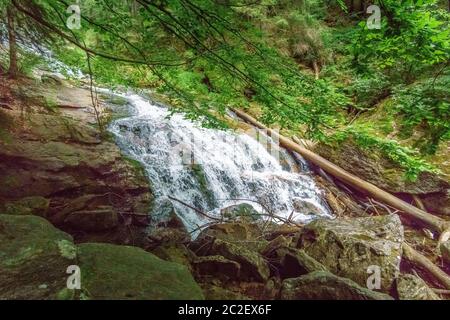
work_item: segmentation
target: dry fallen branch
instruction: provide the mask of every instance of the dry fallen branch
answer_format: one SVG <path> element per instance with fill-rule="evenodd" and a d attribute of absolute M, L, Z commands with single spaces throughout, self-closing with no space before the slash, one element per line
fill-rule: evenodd
<path fill-rule="evenodd" d="M 256 127 L 266 131 L 271 136 L 277 138 L 282 146 L 287 149 L 299 153 L 307 160 L 321 168 L 329 174 L 360 191 L 367 194 L 376 199 L 384 203 L 397 209 L 400 213 L 409 218 L 427 225 L 428 226 L 441 234 L 440 242 L 450 237 L 450 222 L 444 220 L 438 217 L 434 216 L 423 210 L 419 209 L 370 183 L 346 171 L 327 160 L 287 138 L 266 127 L 254 118 L 239 110 L 233 108 L 231 109 L 242 119 L 249 122 Z"/>
<path fill-rule="evenodd" d="M 403 244 L 403 257 L 405 258 L 414 264 L 420 266 L 436 278 L 446 289 L 450 289 L 450 276 L 443 271 L 434 264 L 427 258 L 418 252 L 405 242 Z"/>

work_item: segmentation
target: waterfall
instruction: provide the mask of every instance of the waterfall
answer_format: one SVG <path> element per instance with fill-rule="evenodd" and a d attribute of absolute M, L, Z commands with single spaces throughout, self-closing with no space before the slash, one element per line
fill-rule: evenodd
<path fill-rule="evenodd" d="M 285 151 L 278 148 L 269 137 L 263 137 L 269 144 L 262 143 L 250 135 L 236 132 L 202 128 L 199 124 L 186 119 L 180 114 L 175 114 L 169 117 L 170 113 L 166 107 L 156 104 L 137 94 L 121 95 L 127 99 L 131 107 L 131 113 L 129 117 L 116 120 L 110 125 L 110 130 L 116 137 L 117 143 L 128 155 L 138 161 L 144 166 L 152 186 L 155 202 L 151 217 L 158 220 L 168 202 L 169 195 L 212 216 L 219 215 L 221 210 L 236 204 L 248 203 L 259 212 L 274 213 L 285 218 L 292 216 L 297 222 L 307 222 L 320 216 L 331 217 L 329 209 L 321 198 L 321 192 L 317 187 L 306 165 L 298 165 L 298 161 Z M 194 230 L 208 222 L 208 218 L 176 201 L 172 201 L 172 206 L 189 231 Z"/>

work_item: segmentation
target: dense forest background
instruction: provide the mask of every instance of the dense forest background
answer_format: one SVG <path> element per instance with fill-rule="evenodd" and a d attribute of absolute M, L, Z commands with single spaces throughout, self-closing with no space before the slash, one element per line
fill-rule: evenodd
<path fill-rule="evenodd" d="M 182 111 L 190 119 L 199 119 L 207 127 L 227 127 L 223 115 L 229 107 L 243 108 L 270 126 L 280 127 L 281 131 L 335 146 L 350 141 L 368 150 L 376 150 L 404 169 L 407 179 L 414 180 L 423 171 L 449 173 L 448 152 L 450 133 L 449 60 L 450 56 L 449 5 L 448 1 L 422 0 L 327 1 L 323 0 L 209 0 L 107 1 L 81 0 L 78 4 L 67 0 L 1 0 L 0 38 L 3 52 L 0 56 L 0 71 L 14 78 L 30 74 L 37 68 L 49 68 L 49 56 L 69 66 L 59 68 L 67 77 L 74 77 L 78 70 L 93 77 L 100 86 L 116 87 L 151 88 L 168 96 L 174 111 Z M 371 4 L 380 7 L 381 20 L 379 28 L 371 28 L 371 14 L 366 11 Z"/>

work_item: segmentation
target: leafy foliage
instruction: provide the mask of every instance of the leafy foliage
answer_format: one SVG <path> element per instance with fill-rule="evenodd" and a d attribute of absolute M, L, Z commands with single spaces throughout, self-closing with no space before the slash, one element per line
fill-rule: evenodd
<path fill-rule="evenodd" d="M 349 10 L 344 1 L 305 0 L 217 1 L 212 0 L 104 1 L 82 0 L 82 29 L 70 30 L 66 27 L 68 0 L 0 0 L 1 9 L 12 4 L 24 23 L 17 30 L 22 34 L 29 23 L 35 24 L 36 35 L 49 34 L 52 41 L 39 43 L 47 47 L 64 63 L 85 73 L 92 72 L 97 82 L 112 87 L 150 88 L 169 96 L 174 112 L 183 112 L 188 119 L 200 119 L 206 127 L 226 127 L 223 116 L 229 107 L 257 110 L 261 120 L 270 125 L 301 132 L 306 137 L 325 142 L 333 141 L 337 137 L 354 139 L 363 147 L 379 149 L 406 170 L 410 179 L 423 170 L 434 170 L 422 160 L 419 152 L 432 155 L 449 138 L 448 63 L 450 56 L 449 14 L 433 0 L 375 0 L 382 10 L 382 26 L 380 30 L 368 30 L 365 21 L 339 28 L 327 25 L 332 15 L 346 15 Z M 397 142 L 391 137 L 381 137 L 374 132 L 372 123 L 352 125 L 354 120 L 378 109 L 382 103 L 388 108 L 383 122 L 387 133 L 392 134 L 395 120 L 398 133 Z M 419 129 L 422 137 L 406 148 L 399 141 Z M 23 67 L 25 71 L 33 68 L 38 62 L 28 58 L 23 50 Z M 0 38 L 5 41 L 5 22 L 0 25 Z M 351 19 L 360 19 L 361 15 L 351 15 Z M 68 76 L 74 70 L 65 70 Z M 87 56 L 92 63 L 89 69 Z M 339 6 L 344 12 L 335 11 Z"/>

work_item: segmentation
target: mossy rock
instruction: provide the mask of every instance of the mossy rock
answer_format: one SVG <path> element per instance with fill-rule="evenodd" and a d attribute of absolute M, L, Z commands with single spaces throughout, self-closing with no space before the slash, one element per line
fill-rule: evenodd
<path fill-rule="evenodd" d="M 44 197 L 36 196 L 27 197 L 17 200 L 5 203 L 2 207 L 2 213 L 10 215 L 35 215 L 43 217 L 46 217 L 48 210 L 50 201 Z"/>
<path fill-rule="evenodd" d="M 397 288 L 398 298 L 401 300 L 441 300 L 426 283 L 420 278 L 414 275 L 410 274 L 401 274 L 397 280 Z"/>
<path fill-rule="evenodd" d="M 360 286 L 352 280 L 336 276 L 328 272 L 322 271 L 318 271 L 296 278 L 287 279 L 283 281 L 281 293 L 281 299 L 284 300 L 392 300 L 393 298 L 386 294 L 370 290 Z"/>
<path fill-rule="evenodd" d="M 297 246 L 302 249 L 310 256 L 327 267 L 329 271 L 339 276 L 349 278 L 361 285 L 366 286 L 367 280 L 370 275 L 368 271 L 371 266 L 379 266 L 381 273 L 381 291 L 386 292 L 390 291 L 394 280 L 400 272 L 400 261 L 402 253 L 401 247 L 404 237 L 401 221 L 397 215 L 382 216 L 350 219 L 340 218 L 332 220 L 326 219 L 317 220 L 309 224 L 301 231 Z"/>
<path fill-rule="evenodd" d="M 66 288 L 67 275 L 66 271 L 69 266 L 76 264 L 76 248 L 73 243 L 71 236 L 57 229 L 44 219 L 36 216 L 24 216 L 0 215 L 0 299 L 58 299 L 60 291 Z"/>
<path fill-rule="evenodd" d="M 186 266 L 191 271 L 191 262 L 195 256 L 189 249 L 187 249 L 185 245 L 177 243 L 170 243 L 159 246 L 152 250 L 152 253 L 161 259 L 179 264 Z"/>
<path fill-rule="evenodd" d="M 89 243 L 78 245 L 82 280 L 82 291 L 86 293 L 89 299 L 110 299 L 175 300 L 183 299 L 190 300 L 204 299 L 201 290 L 186 267 L 178 264 L 165 261 L 160 259 L 154 255 L 136 247 L 121 246 L 106 244 Z"/>
<path fill-rule="evenodd" d="M 221 213 L 225 219 L 236 220 L 240 218 L 243 219 L 248 219 L 248 221 L 256 221 L 260 219 L 261 217 L 259 213 L 251 205 L 246 203 L 242 203 L 242 204 L 235 205 L 227 207 L 221 210 Z"/>

